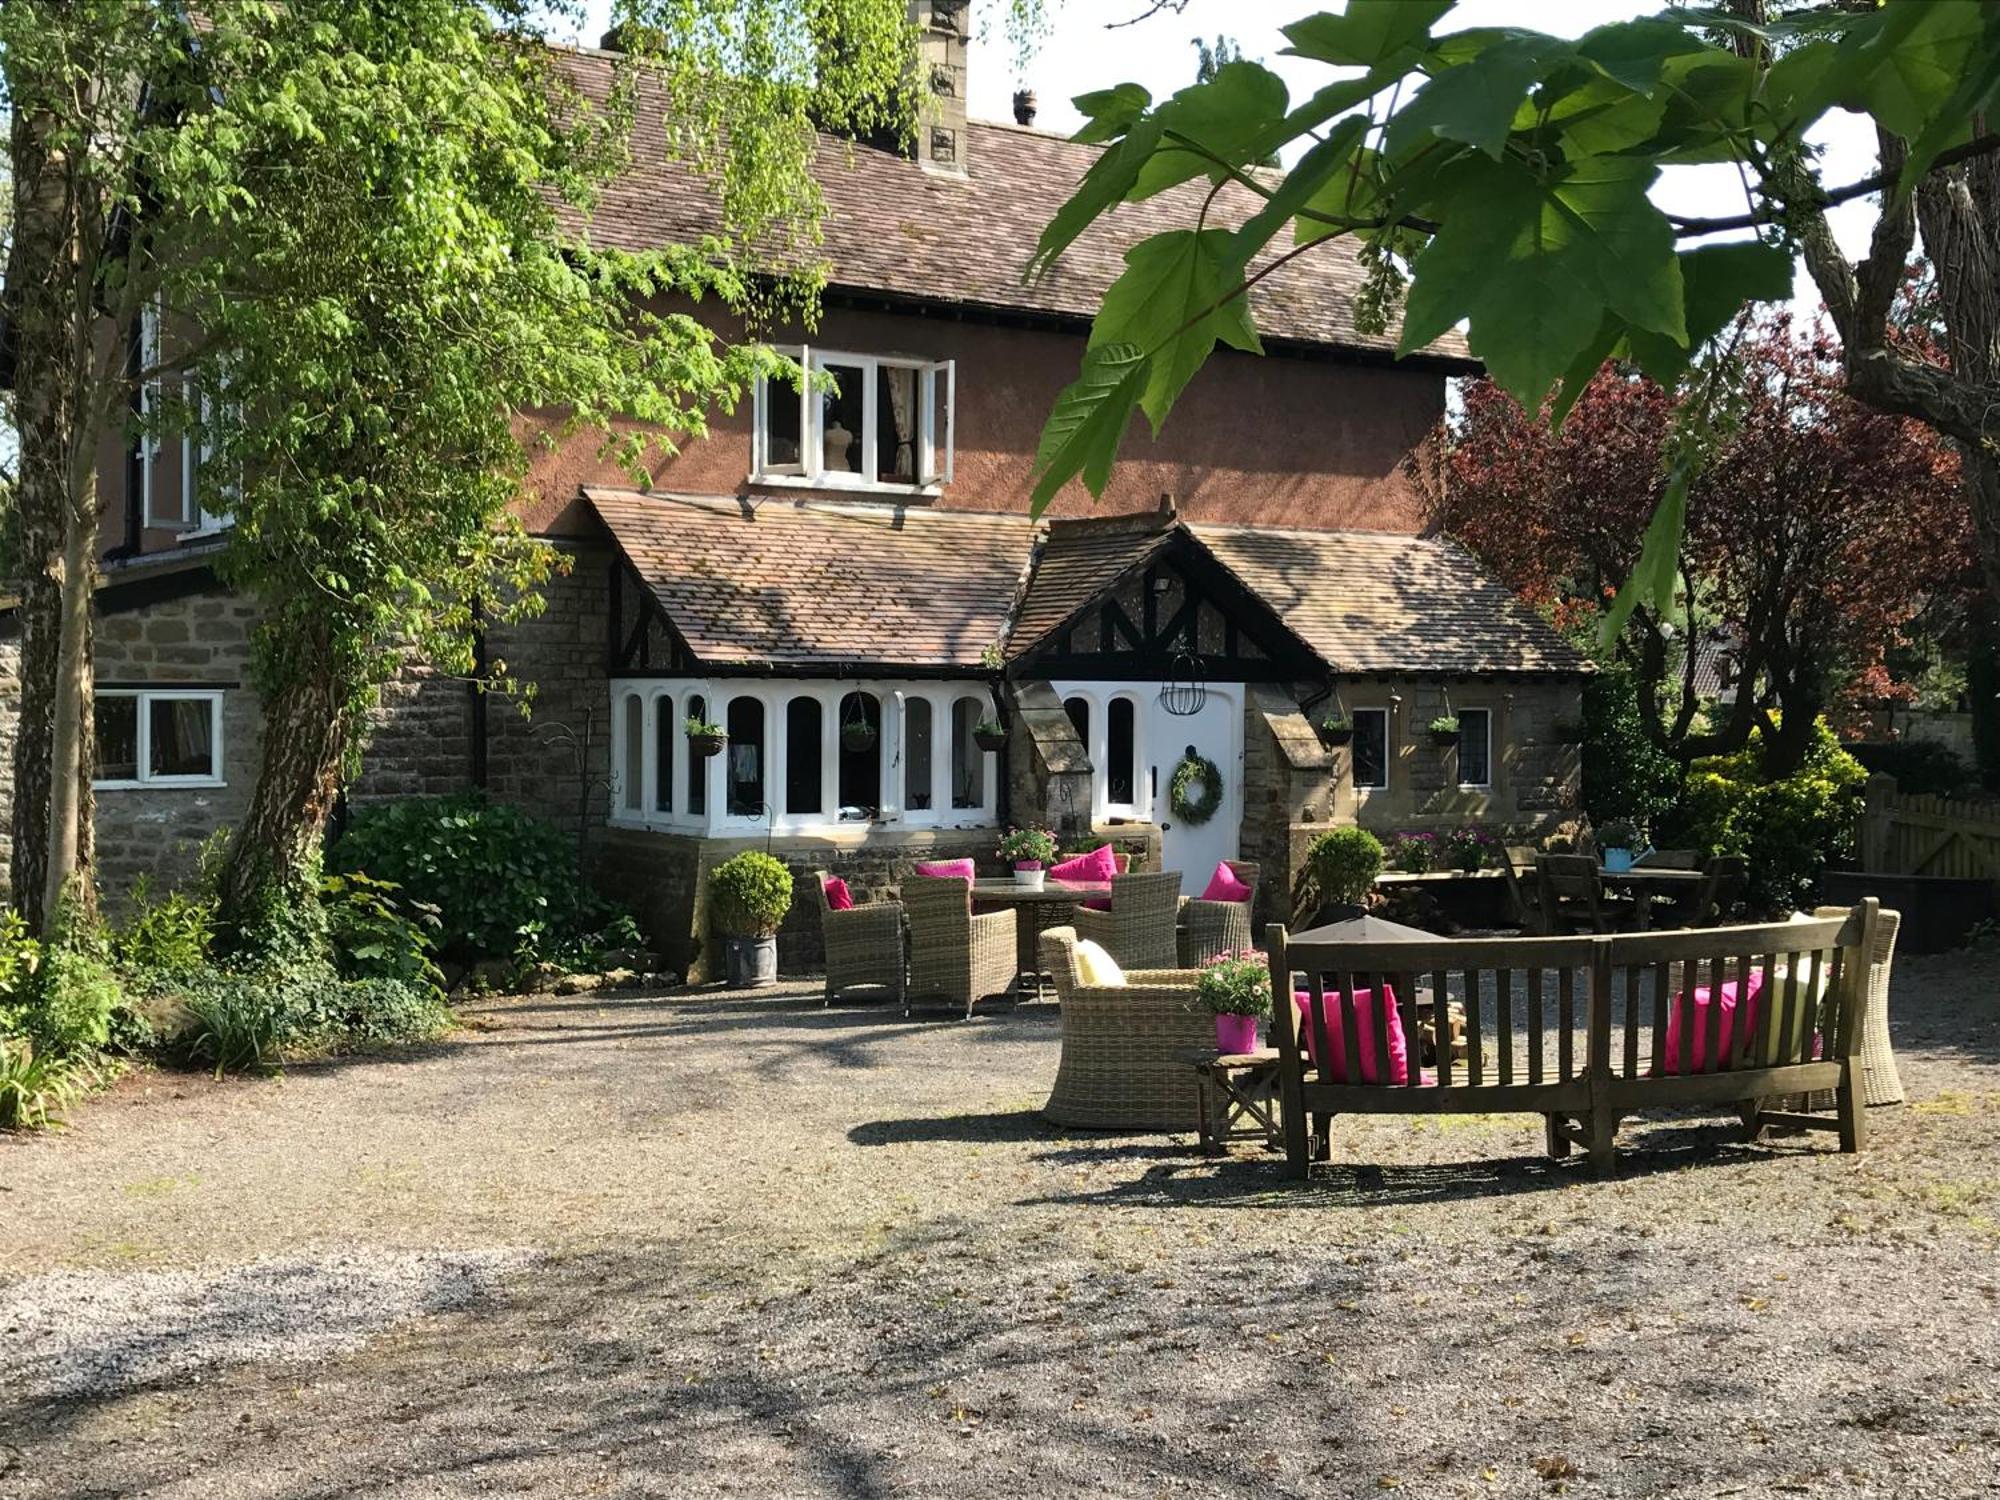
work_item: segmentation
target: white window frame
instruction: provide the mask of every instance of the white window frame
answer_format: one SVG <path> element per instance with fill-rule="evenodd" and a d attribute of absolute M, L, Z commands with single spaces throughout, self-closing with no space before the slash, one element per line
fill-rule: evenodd
<path fill-rule="evenodd" d="M 1365 713 L 1379 713 L 1382 717 L 1382 780 L 1378 783 L 1362 784 L 1355 773 L 1359 762 L 1351 747 L 1349 755 L 1349 778 L 1357 795 L 1365 797 L 1375 792 L 1386 791 L 1390 784 L 1392 769 L 1392 735 L 1393 715 L 1387 705 L 1359 705 L 1351 711 L 1356 721 L 1356 734 L 1359 735 L 1359 716 Z"/>
<path fill-rule="evenodd" d="M 1090 818 L 1094 828 L 1107 825 L 1113 819 L 1141 823 L 1154 821 L 1159 794 L 1151 776 L 1139 774 L 1150 769 L 1148 754 L 1148 716 L 1144 697 L 1127 686 L 1064 681 L 1053 684 L 1062 703 L 1079 698 L 1087 705 L 1089 720 L 1083 742 L 1091 767 Z M 1109 801 L 1109 739 L 1110 705 L 1121 698 L 1130 702 L 1133 710 L 1133 799 L 1129 804 Z"/>
<path fill-rule="evenodd" d="M 177 540 L 192 540 L 216 534 L 232 525 L 233 515 L 227 511 L 209 512 L 199 500 L 200 473 L 214 458 L 214 449 L 204 432 L 182 431 L 180 443 L 178 510 L 164 515 L 159 506 L 166 496 L 159 461 L 163 448 L 155 433 L 143 429 L 140 439 L 141 518 L 144 528 L 174 532 Z M 165 386 L 164 377 L 157 374 L 144 379 L 144 371 L 160 366 L 164 356 L 163 309 L 155 300 L 141 310 L 139 362 L 140 369 L 139 400 L 142 424 L 155 417 Z M 199 411 L 204 430 L 212 411 L 213 397 L 191 372 L 181 377 L 183 389 Z"/>
<path fill-rule="evenodd" d="M 1001 766 L 997 752 L 983 751 L 982 804 L 976 808 L 951 808 L 951 704 L 965 696 L 990 705 L 989 685 L 973 680 L 786 679 L 760 682 L 746 679 L 620 678 L 611 680 L 608 692 L 613 724 L 608 822 L 613 826 L 721 836 L 761 833 L 866 836 L 871 830 L 984 828 L 995 826 Z M 762 705 L 765 729 L 763 777 L 769 817 L 727 813 L 726 751 L 703 762 L 705 810 L 697 814 L 686 809 L 688 756 L 679 718 L 692 697 L 703 698 L 706 714 L 727 726 L 728 705 L 738 698 L 754 699 Z M 840 820 L 838 795 L 840 704 L 852 691 L 872 694 L 880 706 L 880 791 L 874 820 Z M 787 705 L 801 695 L 816 699 L 821 709 L 822 812 L 794 817 L 783 806 L 788 767 Z M 912 810 L 903 805 L 910 701 L 926 700 L 932 713 L 930 757 L 932 808 Z M 626 695 L 637 692 L 649 703 L 638 812 L 623 805 L 629 775 L 622 712 Z M 676 808 L 670 813 L 657 811 L 658 733 L 682 736 L 674 751 Z"/>
<path fill-rule="evenodd" d="M 147 787 L 225 787 L 224 690 L 164 686 L 156 688 L 107 688 L 95 690 L 95 699 L 135 699 L 136 733 L 136 778 L 93 779 L 93 790 L 117 790 Z M 157 775 L 150 772 L 152 740 L 151 729 L 151 705 L 163 701 L 204 701 L 210 706 L 213 773 L 198 775 Z"/>
<path fill-rule="evenodd" d="M 1456 756 L 1459 788 L 1466 790 L 1489 790 L 1493 784 L 1494 758 L 1493 728 L 1494 718 L 1493 711 L 1485 705 L 1458 709 L 1460 732 Z M 1466 743 L 1465 724 L 1467 714 L 1477 714 L 1483 720 L 1486 778 L 1480 781 L 1464 780 L 1463 771 L 1465 761 L 1464 748 Z"/>
<path fill-rule="evenodd" d="M 916 356 L 863 354 L 802 345 L 776 346 L 777 351 L 795 360 L 806 374 L 797 393 L 760 376 L 754 390 L 751 482 L 899 494 L 936 494 L 953 481 L 955 466 L 955 360 L 931 360 Z M 917 481 L 913 483 L 884 482 L 874 477 L 878 467 L 878 371 L 883 367 L 915 371 L 918 406 Z M 814 381 L 835 365 L 862 369 L 862 469 L 858 474 L 824 469 L 823 407 Z M 800 459 L 796 462 L 774 463 L 767 449 L 766 413 L 769 403 L 795 398 L 799 401 Z"/>

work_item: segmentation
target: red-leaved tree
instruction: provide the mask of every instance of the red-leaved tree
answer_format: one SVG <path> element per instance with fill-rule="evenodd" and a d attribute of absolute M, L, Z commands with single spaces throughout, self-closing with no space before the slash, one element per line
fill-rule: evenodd
<path fill-rule="evenodd" d="M 1823 331 L 1801 332 L 1782 315 L 1743 328 L 1727 369 L 1731 398 L 1709 462 L 1689 494 L 1680 607 L 1672 619 L 1641 608 L 1616 647 L 1636 669 L 1648 732 L 1660 747 L 1683 761 L 1736 749 L 1759 727 L 1773 775 L 1796 768 L 1819 714 L 1853 683 L 1882 681 L 1884 654 L 1916 620 L 1960 601 L 1976 579 L 1973 536 L 1954 451 L 1921 422 L 1868 409 L 1846 395 L 1838 345 Z M 1437 522 L 1487 560 L 1520 593 L 1572 628 L 1590 624 L 1630 572 L 1666 478 L 1662 455 L 1676 416 L 1676 397 L 1634 373 L 1607 364 L 1557 432 L 1484 380 L 1469 385 L 1433 498 Z"/>

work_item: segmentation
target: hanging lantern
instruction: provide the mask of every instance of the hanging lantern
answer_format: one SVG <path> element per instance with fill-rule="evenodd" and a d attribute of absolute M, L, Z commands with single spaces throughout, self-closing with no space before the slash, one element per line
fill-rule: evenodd
<path fill-rule="evenodd" d="M 1168 674 L 1159 691 L 1159 703 L 1168 714 L 1180 717 L 1190 717 L 1200 714 L 1206 703 L 1205 667 L 1199 655 L 1182 649 L 1173 656 Z"/>

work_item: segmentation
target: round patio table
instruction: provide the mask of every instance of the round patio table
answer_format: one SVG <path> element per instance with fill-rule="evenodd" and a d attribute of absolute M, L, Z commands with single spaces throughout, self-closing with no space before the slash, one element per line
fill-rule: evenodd
<path fill-rule="evenodd" d="M 1691 886 L 1698 886 L 1705 878 L 1705 871 L 1640 865 L 1628 870 L 1615 872 L 1600 866 L 1599 877 L 1601 886 L 1629 891 L 1634 901 L 1636 926 L 1641 931 L 1651 927 L 1651 905 L 1656 897 L 1674 897 L 1682 894 Z"/>
<path fill-rule="evenodd" d="M 1070 924 L 1070 908 L 1085 900 L 1110 898 L 1110 882 L 1045 880 L 1040 890 L 1017 885 L 1011 878 L 976 879 L 971 890 L 975 910 L 1011 909 L 1016 912 L 1017 952 L 1017 993 L 1024 994 L 1031 984 L 1037 999 L 1044 998 L 1046 977 L 1040 969 L 1038 945 L 1042 931 Z"/>

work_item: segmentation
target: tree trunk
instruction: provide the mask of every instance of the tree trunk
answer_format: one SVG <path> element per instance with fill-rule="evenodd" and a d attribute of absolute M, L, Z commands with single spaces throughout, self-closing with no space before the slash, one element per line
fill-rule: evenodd
<path fill-rule="evenodd" d="M 339 789 L 341 769 L 350 740 L 349 691 L 335 673 L 330 642 L 322 626 L 316 640 L 287 651 L 288 677 L 264 702 L 262 763 L 249 805 L 233 839 L 220 886 L 223 921 L 238 924 L 256 919 L 274 895 L 287 903 L 303 899 L 310 892 L 327 823 Z"/>
<path fill-rule="evenodd" d="M 61 141 L 61 125 L 52 115 L 17 106 L 10 132 L 14 219 L 7 277 L 10 290 L 20 474 L 16 493 L 22 533 L 21 624 L 21 711 L 14 755 L 11 893 L 32 931 L 46 932 L 57 911 L 54 899 L 81 872 L 78 897 L 92 901 L 87 869 L 92 855 L 91 632 L 90 610 L 96 539 L 91 410 L 93 309 L 83 248 L 77 163 Z"/>

